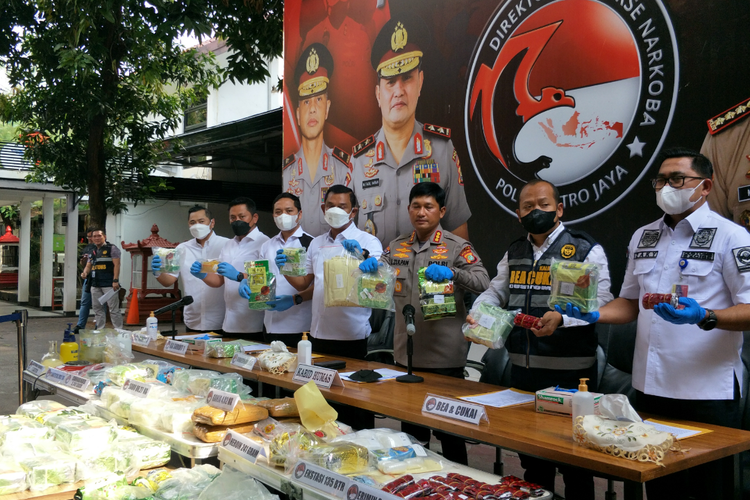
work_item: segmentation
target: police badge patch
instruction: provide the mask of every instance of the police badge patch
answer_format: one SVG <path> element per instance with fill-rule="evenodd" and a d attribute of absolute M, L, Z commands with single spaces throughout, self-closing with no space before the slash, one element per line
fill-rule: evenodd
<path fill-rule="evenodd" d="M 710 248 L 717 230 L 717 228 L 700 228 L 694 235 L 689 246 L 691 248 Z"/>
<path fill-rule="evenodd" d="M 644 230 L 638 245 L 638 248 L 652 248 L 656 247 L 661 235 L 661 230 Z"/>
<path fill-rule="evenodd" d="M 750 271 L 750 247 L 740 247 L 732 250 L 736 264 L 740 273 L 744 273 Z"/>

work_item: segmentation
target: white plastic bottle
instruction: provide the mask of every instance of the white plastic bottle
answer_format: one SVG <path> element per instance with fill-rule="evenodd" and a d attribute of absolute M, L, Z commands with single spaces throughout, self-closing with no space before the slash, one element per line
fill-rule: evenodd
<path fill-rule="evenodd" d="M 578 388 L 578 392 L 574 393 L 572 399 L 572 407 L 573 429 L 575 429 L 578 416 L 594 415 L 594 397 L 592 393 L 588 392 L 588 387 L 586 383 L 589 379 L 587 378 L 580 378 L 580 383 Z"/>
<path fill-rule="evenodd" d="M 153 310 L 148 318 L 147 317 L 146 324 L 147 334 L 151 340 L 157 340 L 158 323 L 158 319 L 154 315 Z"/>
<path fill-rule="evenodd" d="M 298 364 L 303 364 L 312 365 L 312 351 L 311 342 L 308 340 L 307 335 L 308 332 L 303 332 L 302 340 L 299 341 L 297 347 Z"/>

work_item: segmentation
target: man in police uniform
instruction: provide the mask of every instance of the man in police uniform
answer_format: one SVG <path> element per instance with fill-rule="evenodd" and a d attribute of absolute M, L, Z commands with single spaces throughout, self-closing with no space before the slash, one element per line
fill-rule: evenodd
<path fill-rule="evenodd" d="M 750 119 L 746 118 L 750 115 L 750 99 L 748 99 L 708 121 L 708 130 L 700 152 L 712 162 L 714 169 L 713 186 L 708 196 L 709 207 L 714 211 L 750 230 Z"/>
<path fill-rule="evenodd" d="M 396 311 L 401 312 L 406 304 L 416 305 L 413 365 L 416 371 L 427 371 L 464 379 L 464 371 L 469 345 L 460 330 L 466 313 L 463 297 L 466 290 L 479 294 L 489 286 L 489 276 L 480 259 L 469 242 L 443 229 L 440 222 L 446 215 L 445 192 L 436 182 L 417 183 L 411 190 L 409 196 L 408 214 L 413 228 L 412 232 L 394 239 L 380 259 L 397 269 L 397 281 L 394 294 Z M 453 280 L 456 311 L 455 316 L 434 321 L 425 321 L 420 306 L 418 270 L 425 267 L 425 277 L 438 282 Z M 436 436 L 442 441 L 444 457 L 463 464 L 468 463 L 464 439 L 437 432 Z M 396 314 L 394 345 L 394 356 L 397 363 L 403 366 L 407 366 L 407 337 L 405 320 L 403 314 Z M 402 430 L 412 434 L 422 441 L 429 441 L 429 429 L 409 424 L 402 424 Z M 367 261 L 360 266 L 367 267 Z"/>
<path fill-rule="evenodd" d="M 549 309 L 548 304 L 551 288 L 550 266 L 552 259 L 598 264 L 600 270 L 598 286 L 598 301 L 601 306 L 612 300 L 608 263 L 603 248 L 584 232 L 568 229 L 562 222 L 563 208 L 557 188 L 547 181 L 536 179 L 526 184 L 519 194 L 519 207 L 516 211 L 519 221 L 530 234 L 513 242 L 497 267 L 497 274 L 486 291 L 477 298 L 475 305 L 484 302 L 511 310 L 520 308 L 523 313 L 542 318 L 543 328 L 527 330 L 516 326 L 511 332 L 505 344 L 511 359 L 511 386 L 531 393 L 552 386 L 576 388 L 581 377 L 588 377 L 591 390 L 596 391 L 597 379 L 596 352 L 598 341 L 594 326 Z M 565 498 L 594 499 L 594 482 L 591 473 L 574 467 L 560 466 L 565 482 Z M 554 492 L 555 468 L 553 463 L 520 454 L 521 464 L 526 470 L 524 478 Z M 475 320 L 469 315 L 466 322 L 475 325 Z"/>
<path fill-rule="evenodd" d="M 750 233 L 709 209 L 706 199 L 713 187 L 711 162 L 704 156 L 688 149 L 676 148 L 662 152 L 659 171 L 652 183 L 656 192 L 656 201 L 665 216 L 637 230 L 631 239 L 628 249 L 629 259 L 620 296 L 595 313 L 573 315 L 590 322 L 623 323 L 638 320 L 633 367 L 632 385 L 636 390 L 637 410 L 663 416 L 739 428 L 742 420 L 741 397 L 743 328 L 750 322 Z M 700 473 L 677 473 L 646 483 L 648 498 L 688 498 L 689 493 L 698 493 L 698 497 L 724 498 L 730 496 L 716 490 L 716 471 L 703 469 Z M 687 296 L 679 299 L 683 309 L 676 309 L 668 304 L 657 304 L 653 310 L 644 309 L 641 300 L 645 293 L 671 293 L 674 285 L 687 285 Z M 690 479 L 698 479 L 699 484 L 690 483 Z"/>
<path fill-rule="evenodd" d="M 74 333 L 78 333 L 82 329 L 86 328 L 91 307 L 91 287 L 88 280 L 84 279 L 81 292 L 80 310 L 77 324 L 74 329 Z M 91 257 L 91 253 L 96 247 L 92 239 L 92 232 L 89 228 L 86 233 L 87 245 L 82 249 L 80 262 L 85 269 Z"/>
<path fill-rule="evenodd" d="M 381 30 L 373 46 L 371 61 L 379 79 L 374 92 L 382 113 L 382 129 L 353 147 L 352 164 L 352 186 L 361 202 L 358 227 L 376 236 L 385 244 L 402 234 L 409 234 L 412 229 L 408 212 L 404 209 L 412 186 L 421 182 L 436 182 L 446 191 L 446 215 L 443 221 L 444 227 L 463 239 L 468 237 L 467 221 L 471 214 L 466 201 L 460 163 L 451 139 L 451 130 L 446 127 L 420 123 L 414 117 L 424 78 L 421 66 L 423 54 L 419 44 L 426 40 L 427 31 L 422 21 L 414 18 L 398 17 L 390 20 Z"/>
<path fill-rule="evenodd" d="M 334 184 L 349 185 L 351 179 L 349 161 L 349 154 L 337 147 L 330 148 L 325 144 L 323 131 L 331 104 L 327 91 L 334 68 L 333 58 L 327 48 L 319 43 L 313 43 L 304 50 L 298 62 L 295 73 L 295 78 L 298 83 L 298 94 L 296 117 L 301 137 L 301 148 L 297 153 L 288 157 L 284 161 L 282 189 L 300 198 L 304 220 L 303 225 L 311 235 L 317 236 L 327 231 L 328 227 L 319 208 L 323 201 L 327 190 Z"/>
<path fill-rule="evenodd" d="M 105 305 L 99 302 L 99 298 L 112 290 L 116 292 L 120 290 L 119 277 L 121 252 L 119 248 L 106 240 L 106 236 L 103 230 L 96 228 L 91 228 L 92 240 L 96 248 L 92 251 L 91 256 L 81 276 L 86 280 L 90 274 L 91 284 L 91 295 L 97 330 L 105 327 L 106 317 Z M 115 328 L 123 328 L 123 319 L 120 311 L 119 294 L 115 293 L 106 303 L 109 309 L 112 323 Z"/>

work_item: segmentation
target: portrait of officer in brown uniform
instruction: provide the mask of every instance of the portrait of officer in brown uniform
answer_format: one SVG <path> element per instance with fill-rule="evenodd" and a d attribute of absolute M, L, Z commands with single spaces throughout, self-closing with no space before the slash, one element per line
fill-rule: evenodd
<path fill-rule="evenodd" d="M 422 123 L 416 120 L 416 110 L 425 76 L 422 68 L 423 46 L 428 40 L 427 28 L 419 18 L 399 16 L 391 19 L 382 28 L 373 45 L 371 63 L 379 80 L 374 92 L 382 114 L 382 127 L 374 134 L 354 146 L 352 152 L 352 187 L 361 202 L 358 223 L 359 228 L 376 236 L 385 245 L 400 235 L 410 233 L 412 229 L 407 208 L 410 190 L 416 184 L 423 182 L 434 182 L 445 190 L 447 211 L 442 223 L 444 227 L 458 236 L 468 238 L 467 221 L 471 214 L 466 201 L 459 158 L 451 140 L 451 129 L 444 126 Z"/>
<path fill-rule="evenodd" d="M 311 235 L 316 236 L 328 231 L 329 227 L 325 221 L 320 206 L 329 187 L 336 184 L 348 186 L 351 180 L 349 161 L 349 154 L 337 147 L 328 147 L 324 141 L 324 128 L 332 102 L 328 95 L 329 83 L 334 71 L 334 62 L 328 49 L 320 43 L 314 43 L 307 47 L 302 53 L 295 70 L 295 80 L 298 84 L 297 93 L 296 119 L 301 138 L 300 151 L 284 159 L 282 189 L 298 197 L 302 207 L 303 218 L 302 225 Z"/>

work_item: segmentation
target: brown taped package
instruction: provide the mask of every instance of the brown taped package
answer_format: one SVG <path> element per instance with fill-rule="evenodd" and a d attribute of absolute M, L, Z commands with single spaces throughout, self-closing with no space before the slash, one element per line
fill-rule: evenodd
<path fill-rule="evenodd" d="M 199 408 L 194 411 L 192 418 L 193 422 L 209 425 L 227 425 L 240 424 L 262 420 L 269 416 L 268 412 L 265 408 L 251 404 L 246 404 L 239 402 L 233 411 L 228 412 L 209 406 L 204 406 Z"/>
<path fill-rule="evenodd" d="M 269 413 L 272 417 L 295 417 L 300 415 L 294 398 L 286 397 L 287 398 L 265 400 L 259 401 L 257 404 L 267 409 Z"/>
<path fill-rule="evenodd" d="M 239 433 L 248 433 L 252 431 L 255 425 L 246 423 L 244 424 L 209 426 L 211 425 L 195 424 L 193 430 L 193 434 L 201 440 L 208 443 L 221 442 L 229 429 Z"/>

